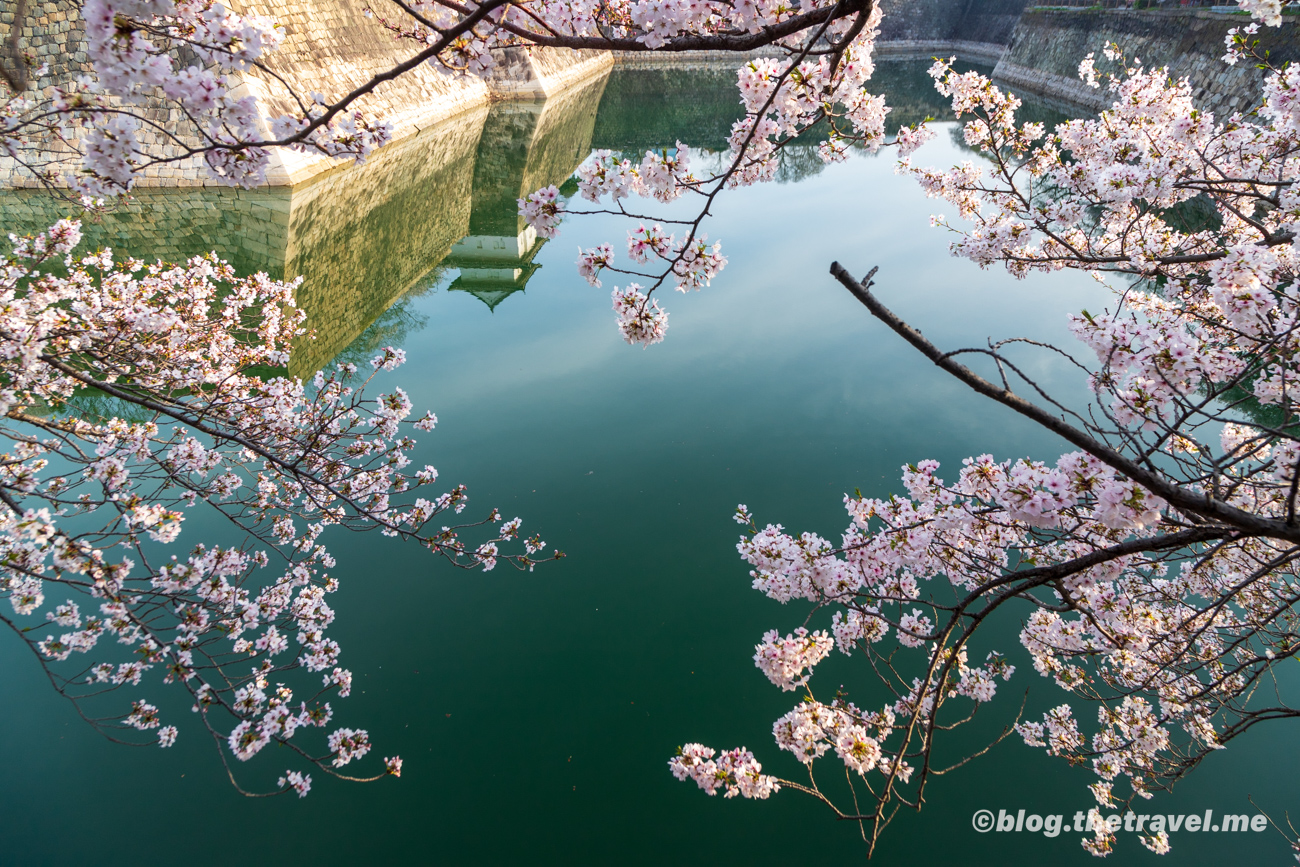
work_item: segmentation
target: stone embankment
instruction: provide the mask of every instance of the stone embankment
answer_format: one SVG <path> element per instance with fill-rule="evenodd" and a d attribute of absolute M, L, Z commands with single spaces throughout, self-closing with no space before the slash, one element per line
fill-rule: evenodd
<path fill-rule="evenodd" d="M 1077 67 L 1084 56 L 1114 42 L 1148 66 L 1167 66 L 1174 77 L 1188 76 L 1200 105 L 1221 115 L 1251 108 L 1258 102 L 1262 72 L 1245 63 L 1230 68 L 1220 60 L 1227 31 L 1246 22 L 1244 16 L 1206 10 L 1064 10 L 1027 7 L 1026 0 L 881 0 L 884 13 L 877 55 L 883 60 L 955 55 L 963 60 L 994 66 L 994 79 L 1011 88 L 1081 108 L 1098 109 L 1108 103 L 1108 92 L 1089 88 L 1077 79 Z M 364 0 L 231 0 L 232 9 L 269 15 L 282 24 L 287 35 L 282 48 L 267 58 L 268 71 L 245 74 L 238 88 L 257 96 L 270 116 L 293 111 L 296 107 L 285 81 L 300 95 L 319 92 L 332 99 L 348 93 L 410 55 L 413 49 L 363 13 Z M 449 77 L 426 65 L 361 97 L 361 110 L 394 123 L 396 139 L 411 136 L 447 118 L 499 99 L 543 99 L 606 70 L 616 62 L 608 53 L 511 49 L 501 52 L 491 79 Z M 50 65 L 49 73 L 33 85 L 43 90 L 88 71 L 81 20 L 64 0 L 31 0 L 25 20 L 14 23 L 12 4 L 0 11 L 0 26 L 20 28 L 19 46 Z M 268 172 L 268 186 L 292 186 L 338 165 L 326 157 L 278 149 Z M 196 159 L 187 159 L 152 169 L 140 186 L 202 186 L 206 173 Z M 1300 22 L 1290 16 L 1281 28 L 1263 28 L 1259 36 L 1275 61 L 1300 60 Z M 690 52 L 672 55 L 635 54 L 617 58 L 621 66 L 695 67 L 719 62 L 715 55 Z M 181 153 L 173 144 L 147 142 L 172 157 Z M 12 183 L 22 183 L 12 166 L 0 166 Z"/>
<path fill-rule="evenodd" d="M 1188 77 L 1198 104 L 1220 116 L 1253 108 L 1258 102 L 1264 73 L 1246 62 L 1230 67 L 1221 60 L 1229 29 L 1250 23 L 1245 15 L 1204 9 L 1143 10 L 1109 9 L 1066 10 L 1034 7 L 1021 0 L 881 0 L 884 13 L 878 55 L 883 58 L 957 55 L 962 60 L 994 66 L 993 78 L 1004 86 L 1078 108 L 1097 110 L 1110 104 L 1108 91 L 1090 88 L 1078 79 L 1078 64 L 1091 52 L 1099 56 L 1109 43 L 1119 44 L 1129 58 L 1139 58 L 1145 67 L 1165 66 L 1174 78 Z M 1276 63 L 1300 60 L 1300 19 L 1288 16 L 1280 28 L 1261 28 L 1258 39 Z"/>
<path fill-rule="evenodd" d="M 318 91 L 328 98 L 341 97 L 415 53 L 410 42 L 396 40 L 377 20 L 364 14 L 365 0 L 236 0 L 230 5 L 237 11 L 268 15 L 286 29 L 287 36 L 281 47 L 266 58 L 271 75 L 256 73 L 246 76 L 246 87 L 261 100 L 269 116 L 288 113 L 296 109 L 290 94 L 277 78 L 290 82 L 300 95 Z M 556 49 L 508 49 L 497 54 L 494 72 L 487 81 L 472 76 L 452 77 L 427 64 L 377 88 L 358 103 L 363 112 L 386 119 L 394 125 L 394 139 L 402 139 L 444 119 L 497 99 L 544 99 L 608 69 L 613 60 L 607 53 Z M 267 176 L 269 185 L 294 184 L 337 164 L 331 159 L 280 149 Z"/>
<path fill-rule="evenodd" d="M 281 48 L 266 57 L 267 72 L 255 70 L 239 77 L 235 92 L 257 95 L 269 117 L 296 111 L 297 105 L 285 82 L 302 98 L 316 91 L 334 100 L 358 88 L 377 75 L 414 54 L 411 43 L 397 40 L 377 20 L 364 14 L 365 0 L 227 0 L 234 12 L 264 14 L 281 24 L 286 34 Z M 508 49 L 497 57 L 497 67 L 489 79 L 449 76 L 426 64 L 393 81 L 382 83 L 356 103 L 363 112 L 392 122 L 396 139 L 407 137 L 454 115 L 500 99 L 544 99 L 607 70 L 613 63 L 608 53 L 554 49 Z M 49 72 L 31 85 L 38 92 L 70 81 L 89 71 L 83 22 L 67 0 L 30 0 L 23 20 L 15 23 L 12 2 L 0 10 L 0 26 L 20 28 L 19 48 L 49 65 Z M 267 175 L 268 186 L 292 185 L 337 166 L 337 160 L 276 148 Z M 139 182 L 140 186 L 196 186 L 205 184 L 206 173 L 198 160 L 192 158 L 151 169 Z M 140 138 L 169 156 L 179 156 L 181 150 L 160 140 L 150 140 L 146 130 Z M 176 121 L 158 109 L 151 110 L 157 120 Z M 13 166 L 0 166 L 0 174 L 13 173 Z"/>
<path fill-rule="evenodd" d="M 1264 73 L 1248 62 L 1230 66 L 1222 61 L 1228 29 L 1249 23 L 1245 16 L 1200 10 L 1142 11 L 1116 10 L 1065 11 L 1061 10 L 1026 10 L 1011 35 L 1007 49 L 995 67 L 994 77 L 1015 90 L 1027 91 L 1095 110 L 1109 105 L 1113 98 L 1105 89 L 1091 89 L 1078 79 L 1078 64 L 1089 52 L 1095 52 L 1102 68 L 1101 52 L 1108 43 L 1118 44 L 1130 60 L 1139 59 L 1146 68 L 1165 66 L 1174 79 L 1188 78 L 1197 105 L 1223 118 L 1235 111 L 1247 111 L 1259 104 Z M 1300 21 L 1289 15 L 1280 28 L 1261 27 L 1258 39 L 1275 63 L 1300 60 Z"/>

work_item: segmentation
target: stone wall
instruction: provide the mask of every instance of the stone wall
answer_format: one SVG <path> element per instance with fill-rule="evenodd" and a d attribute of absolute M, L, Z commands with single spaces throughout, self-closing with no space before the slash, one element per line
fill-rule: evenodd
<path fill-rule="evenodd" d="M 1221 61 L 1227 30 L 1247 23 L 1245 16 L 1203 10 L 1126 10 L 1118 9 L 1054 10 L 1031 7 L 1023 0 L 881 0 L 884 15 L 877 55 L 883 58 L 916 58 L 952 54 L 972 63 L 995 64 L 994 78 L 1012 89 L 1029 92 L 1067 107 L 1096 110 L 1109 105 L 1108 92 L 1089 88 L 1077 79 L 1078 63 L 1091 51 L 1099 56 L 1106 43 L 1115 42 L 1147 66 L 1167 66 L 1174 77 L 1188 76 L 1199 105 L 1220 115 L 1252 108 L 1258 100 L 1263 73 L 1246 63 L 1231 68 Z M 1300 61 L 1300 21 L 1289 16 L 1280 28 L 1261 28 L 1259 38 L 1275 62 Z"/>
<path fill-rule="evenodd" d="M 1117 42 L 1130 58 L 1137 57 L 1148 67 L 1167 66 L 1173 78 L 1189 77 L 1197 104 L 1223 117 L 1235 110 L 1250 110 L 1259 100 L 1264 73 L 1249 64 L 1226 65 L 1221 61 L 1227 29 L 1244 24 L 1244 16 L 1198 10 L 1148 11 L 1108 10 L 1072 11 L 1026 11 L 1012 35 L 1008 50 L 995 69 L 995 77 L 1013 88 L 1066 100 L 1093 110 L 1110 104 L 1108 92 L 1089 88 L 1077 79 L 1077 65 L 1090 51 L 1100 56 L 1106 43 Z M 1261 49 L 1268 49 L 1274 62 L 1300 61 L 1300 22 L 1289 16 L 1280 28 L 1260 28 Z"/>
<path fill-rule="evenodd" d="M 880 0 L 883 15 L 880 38 L 883 50 L 891 50 L 892 45 L 917 47 L 928 45 L 941 46 L 947 44 L 964 43 L 969 51 L 972 46 L 984 46 L 973 50 L 988 53 L 992 46 L 1006 46 L 1013 30 L 1027 4 L 1027 0 Z"/>
<path fill-rule="evenodd" d="M 884 42 L 899 41 L 907 42 L 952 40 L 958 38 L 958 27 L 971 0 L 878 0 L 883 13 L 880 40 Z"/>
<path fill-rule="evenodd" d="M 898 40 L 878 43 L 875 55 L 880 60 L 919 60 L 940 57 L 955 56 L 968 62 L 993 66 L 1000 61 L 1006 49 L 1004 44 L 963 40 L 935 40 L 918 39 L 914 40 Z"/>
<path fill-rule="evenodd" d="M 1078 62 L 1113 40 L 1149 65 L 1168 65 L 1173 76 L 1189 76 L 1201 105 L 1220 114 L 1253 106 L 1262 74 L 1245 63 L 1229 68 L 1219 60 L 1227 28 L 1242 24 L 1243 17 L 1204 11 L 1052 11 L 1026 8 L 1026 0 L 881 0 L 884 14 L 878 52 L 882 59 L 924 58 L 951 54 L 970 62 L 996 65 L 994 77 L 1006 86 L 1077 107 L 1096 109 L 1106 104 L 1106 92 L 1086 88 L 1077 78 Z M 231 0 L 232 8 L 269 14 L 285 27 L 285 45 L 267 58 L 272 75 L 249 74 L 240 86 L 259 97 L 270 115 L 293 110 L 289 93 L 274 77 L 280 75 L 302 93 L 317 91 L 336 98 L 408 56 L 413 51 L 363 14 L 364 0 Z M 545 99 L 608 68 L 615 61 L 606 53 L 511 49 L 499 53 L 498 66 L 489 80 L 448 77 L 425 65 L 363 97 L 359 107 L 394 122 L 399 139 L 493 99 Z M 74 0 L 30 0 L 28 19 L 21 23 L 20 46 L 50 64 L 50 73 L 34 85 L 43 89 L 87 70 L 83 32 Z M 278 151 L 268 174 L 268 185 L 294 185 L 338 165 L 325 157 Z M 1300 24 L 1289 18 L 1282 28 L 1262 28 L 1260 37 L 1276 61 L 1300 60 Z M 193 160 L 157 168 L 142 180 L 141 186 L 204 185 L 204 170 Z M 704 53 L 666 56 L 639 54 L 618 58 L 626 66 L 673 68 L 710 63 Z M 0 24 L 13 27 L 13 0 L 0 0 Z M 0 174 L 19 182 L 12 166 L 0 165 Z"/>
<path fill-rule="evenodd" d="M 1026 0 L 970 0 L 964 13 L 955 37 L 963 40 L 988 44 L 1008 44 L 1012 33 L 1026 7 L 1030 5 Z"/>
<path fill-rule="evenodd" d="M 232 10 L 269 15 L 283 26 L 286 36 L 281 48 L 266 57 L 267 74 L 256 70 L 236 78 L 235 92 L 257 95 L 269 117 L 292 112 L 296 106 L 287 88 L 276 77 L 288 82 L 300 96 L 318 92 L 333 100 L 416 53 L 411 43 L 397 40 L 373 18 L 364 15 L 365 0 L 227 0 Z M 544 49 L 510 49 L 498 55 L 499 67 L 490 79 L 448 76 L 425 64 L 392 81 L 383 83 L 356 103 L 360 109 L 394 123 L 396 139 L 409 136 L 439 121 L 495 99 L 544 99 L 608 69 L 613 60 L 607 53 Z M 78 3 L 73 0 L 31 0 L 21 28 L 20 48 L 51 64 L 49 73 L 32 84 L 37 92 L 69 81 L 89 70 Z M 276 149 L 267 175 L 269 185 L 293 185 L 338 164 L 329 158 Z M 139 182 L 140 186 L 204 185 L 206 174 L 197 159 L 152 168 Z M 0 25 L 13 27 L 13 0 L 0 0 Z M 171 156 L 181 151 L 149 139 L 146 130 L 140 138 Z M 155 107 L 152 118 L 174 124 L 178 119 Z M 0 175 L 15 175 L 13 164 L 0 166 Z"/>

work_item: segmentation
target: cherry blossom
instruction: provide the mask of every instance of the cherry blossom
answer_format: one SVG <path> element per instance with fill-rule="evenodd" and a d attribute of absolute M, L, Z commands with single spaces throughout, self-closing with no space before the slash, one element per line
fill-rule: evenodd
<path fill-rule="evenodd" d="M 824 632 L 810 633 L 800 626 L 793 634 L 781 637 L 775 629 L 763 635 L 763 642 L 757 646 L 754 658 L 756 664 L 774 684 L 787 691 L 792 691 L 807 683 L 813 667 L 828 655 L 834 646 L 833 640 Z M 810 670 L 805 675 L 804 669 Z"/>
<path fill-rule="evenodd" d="M 739 794 L 746 798 L 765 799 L 781 787 L 772 777 L 761 774 L 762 768 L 750 752 L 742 748 L 728 751 L 714 759 L 716 751 L 698 744 L 688 744 L 679 750 L 679 754 L 669 762 L 670 770 L 678 780 L 694 780 L 701 789 L 711 796 L 722 790 L 725 797 L 730 798 Z"/>
<path fill-rule="evenodd" d="M 642 287 L 634 283 L 622 290 L 616 289 L 612 292 L 613 307 L 618 316 L 618 328 L 625 341 L 631 344 L 651 345 L 663 341 L 667 327 L 667 313 L 659 308 L 658 302 L 650 299 L 640 291 Z"/>
<path fill-rule="evenodd" d="M 342 666 L 343 648 L 327 633 L 338 616 L 328 599 L 340 586 L 326 542 L 331 527 L 407 538 L 465 568 L 489 569 L 501 562 L 531 570 L 545 544 L 533 537 L 518 550 L 521 520 L 505 521 L 495 509 L 480 523 L 442 526 L 468 502 L 463 486 L 420 497 L 438 478 L 431 466 L 407 475 L 415 431 L 432 429 L 433 415 L 418 417 L 401 387 L 376 392 L 374 379 L 402 367 L 403 351 L 386 347 L 372 359 L 368 379 L 347 363 L 305 382 L 282 375 L 293 341 L 311 338 L 292 296 L 297 283 L 236 276 L 228 264 L 210 255 L 177 265 L 116 259 L 108 249 L 76 258 L 80 223 L 65 219 L 39 235 L 13 239 L 0 287 L 5 371 L 0 396 L 9 446 L 0 475 L 6 509 L 0 515 L 0 594 L 12 611 L 0 620 L 32 648 L 59 692 L 95 712 L 82 714 L 112 738 L 172 746 L 183 728 L 212 737 L 227 765 L 251 760 L 272 744 L 287 746 L 305 764 L 329 772 L 365 757 L 371 748 L 367 730 L 338 727 L 313 747 L 306 732 L 327 727 L 334 713 L 330 700 L 348 697 L 354 676 Z M 245 532 L 244 541 L 183 543 L 198 508 Z M 137 690 L 165 688 L 188 693 L 198 719 L 171 719 Z M 307 794 L 311 779 L 301 770 L 287 772 L 280 790 Z M 492 527 L 472 549 L 461 537 L 468 527 Z M 108 401 L 109 413 L 84 408 L 90 393 Z M 400 774 L 401 758 L 391 757 L 376 777 Z M 133 693 L 123 707 L 119 690 Z"/>
<path fill-rule="evenodd" d="M 1288 613 L 1298 597 L 1295 515 L 1300 446 L 1294 435 L 1297 344 L 1300 205 L 1300 70 L 1270 67 L 1255 110 L 1220 118 L 1196 107 L 1190 84 L 1128 60 L 1118 45 L 1080 63 L 1080 79 L 1109 93 L 1111 105 L 1097 116 L 1046 126 L 1018 121 L 1019 100 L 980 75 L 938 60 L 930 73 L 962 122 L 964 140 L 983 157 L 948 169 L 918 167 L 910 161 L 922 131 L 899 132 L 899 165 L 929 195 L 955 206 L 963 222 L 932 221 L 953 236 L 952 253 L 1021 277 L 1032 271 L 1081 270 L 1114 288 L 1113 301 L 1100 311 L 1079 311 L 1068 323 L 1084 352 L 1071 358 L 1096 399 L 1088 412 L 1071 411 L 1050 397 L 1012 352 L 1017 340 L 952 351 L 935 346 L 872 293 L 874 272 L 860 281 L 836 263 L 831 272 L 885 326 L 950 375 L 1058 435 L 1075 447 L 1052 462 L 973 456 L 945 482 L 935 460 L 902 467 L 903 496 L 844 498 L 849 523 L 838 541 L 759 523 L 743 505 L 736 518 L 750 530 L 737 546 L 759 591 L 783 603 L 811 602 L 811 613 L 794 634 L 767 633 L 754 660 L 777 687 L 804 690 L 803 701 L 774 724 L 775 743 L 806 766 L 807 782 L 776 781 L 812 795 L 842 818 L 860 821 L 872 847 L 895 808 L 922 803 L 927 783 L 944 769 L 933 762 L 933 743 L 984 706 L 1000 706 L 997 686 L 1016 674 L 1001 650 L 982 647 L 985 623 L 1012 599 L 1031 606 L 1018 631 L 1035 673 L 1065 698 L 1036 720 L 1009 708 L 1008 734 L 1091 772 L 1094 807 L 1082 847 L 1103 856 L 1119 845 L 1101 810 L 1157 796 L 1243 732 L 1264 721 L 1300 715 L 1278 695 L 1256 703 L 1256 688 L 1297 651 Z M 811 667 L 831 649 L 813 644 L 818 617 L 829 622 L 836 648 L 869 664 L 889 694 L 871 713 L 850 703 L 841 689 L 829 703 L 816 699 Z M 741 87 L 757 100 L 775 92 L 797 107 L 798 88 L 783 92 L 769 64 L 753 64 Z M 851 807 L 821 787 L 814 768 L 830 760 L 849 772 Z M 1254 25 L 1230 36 L 1228 61 L 1269 62 L 1255 50 Z M 1266 25 L 1279 23 L 1281 3 L 1241 3 Z M 990 381 L 963 364 L 965 354 L 994 360 L 1000 377 Z M 1170 852 L 1170 836 L 1162 830 L 1140 839 L 1154 853 Z M 748 118 L 751 130 L 779 132 L 776 117 Z M 823 156 L 838 159 L 844 147 L 832 138 Z M 694 744 L 692 755 L 709 758 L 713 750 Z"/>
<path fill-rule="evenodd" d="M 1300 210 L 1300 68 L 1268 68 L 1257 107 L 1221 118 L 1196 107 L 1190 83 L 1127 59 L 1118 45 L 1080 60 L 1080 79 L 1107 94 L 1108 110 L 1054 127 L 1016 120 L 1021 101 L 980 75 L 938 60 L 931 72 L 979 157 L 945 170 L 912 165 L 929 128 L 886 129 L 890 106 L 869 88 L 881 10 L 872 2 L 742 0 L 413 1 L 382 23 L 414 50 L 402 70 L 428 63 L 452 75 L 491 75 L 501 48 L 775 51 L 740 63 L 736 79 L 743 110 L 716 170 L 703 171 L 686 143 L 654 154 L 593 153 L 578 171 L 572 200 L 552 186 L 519 199 L 520 213 L 541 238 L 555 238 L 567 216 L 602 212 L 627 220 L 631 269 L 615 262 L 612 242 L 579 253 L 580 276 L 625 275 L 611 294 L 619 334 L 634 346 L 662 342 L 668 323 L 655 291 L 709 287 L 727 261 L 703 229 L 710 207 L 725 190 L 773 179 L 785 146 L 816 128 L 824 161 L 892 145 L 923 193 L 956 207 L 957 221 L 935 216 L 957 255 L 1021 278 L 1032 271 L 1085 270 L 1115 290 L 1107 309 L 1078 312 L 1069 325 L 1085 351 L 1074 359 L 1095 398 L 1090 415 L 1032 402 L 1015 391 L 1051 400 L 1011 357 L 1012 342 L 953 352 L 934 346 L 838 264 L 831 272 L 882 323 L 950 375 L 1069 441 L 1071 450 L 1052 461 L 971 456 L 947 483 L 933 460 L 902 468 L 903 496 L 845 496 L 847 526 L 836 539 L 759 524 L 743 506 L 740 552 L 758 592 L 813 609 L 793 633 L 767 632 L 754 660 L 776 687 L 805 694 L 772 728 L 776 744 L 805 768 L 807 784 L 769 776 L 749 750 L 685 745 L 668 765 L 708 793 L 764 799 L 782 788 L 805 791 L 876 838 L 896 808 L 923 802 L 936 738 L 991 704 L 1014 669 L 978 628 L 1012 599 L 1032 606 L 1018 633 L 1036 675 L 1066 698 L 1040 720 L 1011 717 L 1005 732 L 1091 771 L 1097 808 L 1154 795 L 1258 723 L 1298 711 L 1250 705 L 1255 688 L 1299 650 L 1286 615 L 1298 597 L 1295 521 L 1300 443 L 1293 435 Z M 463 486 L 420 497 L 438 476 L 431 466 L 407 474 L 414 432 L 433 429 L 400 389 L 363 397 L 366 388 L 403 361 L 398 350 L 381 352 L 364 382 L 352 364 L 319 373 L 309 383 L 251 372 L 282 369 L 303 325 L 288 283 L 236 275 L 213 256 L 176 266 L 115 261 L 109 250 L 74 259 L 76 222 L 15 242 L 1 286 L 5 371 L 0 398 L 13 445 L 0 470 L 2 587 L 14 614 L 4 616 L 74 701 L 158 683 L 189 692 L 197 718 L 226 759 L 249 760 L 274 742 L 325 774 L 367 757 L 369 731 L 333 725 L 331 701 L 349 696 L 354 679 L 328 630 L 336 619 L 327 531 L 342 528 L 406 537 L 464 567 L 532 566 L 545 545 L 493 511 L 483 540 L 462 541 L 465 525 L 434 527 L 467 507 Z M 392 137 L 388 123 L 359 111 L 359 101 L 401 69 L 383 70 L 344 95 L 293 94 L 297 111 L 272 117 L 230 85 L 283 39 L 271 19 L 233 13 L 214 0 L 87 0 L 82 9 L 94 75 L 41 93 L 9 92 L 1 107 L 5 153 L 34 178 L 81 193 L 85 204 L 128 190 L 142 170 L 201 156 L 212 180 L 244 186 L 261 182 L 272 146 L 361 160 Z M 813 694 L 811 669 L 836 648 L 875 667 L 886 692 L 864 705 Z M 135 692 L 103 726 L 170 746 L 179 729 Z M 248 532 L 244 544 L 176 547 L 200 503 Z M 842 765 L 855 806 L 842 810 L 815 779 L 822 762 Z M 1229 35 L 1225 60 L 1263 64 L 1252 24 Z M 83 419 L 75 404 L 91 388 L 132 411 Z M 1264 27 L 1281 23 L 1283 0 L 1238 0 Z M 183 119 L 158 142 L 141 132 L 158 107 Z M 695 218 L 661 219 L 648 210 L 679 199 L 696 204 Z M 997 364 L 1001 381 L 988 381 L 960 362 L 975 352 Z M 1116 845 L 1103 821 L 1081 843 L 1099 856 Z M 287 769 L 278 790 L 306 795 L 312 778 Z M 1141 841 L 1157 853 L 1170 847 L 1163 831 Z M 388 757 L 379 776 L 400 774 L 401 758 Z"/>

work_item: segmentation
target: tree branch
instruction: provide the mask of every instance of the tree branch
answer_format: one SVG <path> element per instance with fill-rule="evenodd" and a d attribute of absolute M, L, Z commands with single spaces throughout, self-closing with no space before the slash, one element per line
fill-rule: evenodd
<path fill-rule="evenodd" d="M 833 262 L 829 271 L 846 288 L 878 319 L 903 338 L 939 367 L 977 392 L 1010 408 L 1075 445 L 1162 498 L 1177 509 L 1225 524 L 1253 535 L 1271 537 L 1300 544 L 1300 528 L 1286 522 L 1250 513 L 1214 498 L 1179 485 L 1165 477 L 1125 457 L 1113 448 L 1006 389 L 990 382 L 954 360 L 887 308 L 869 291 L 876 268 L 859 283 L 839 262 Z"/>

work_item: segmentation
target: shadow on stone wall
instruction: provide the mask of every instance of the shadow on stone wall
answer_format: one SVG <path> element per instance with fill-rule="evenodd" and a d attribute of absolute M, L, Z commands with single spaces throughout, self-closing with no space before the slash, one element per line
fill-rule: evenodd
<path fill-rule="evenodd" d="M 462 280 L 491 307 L 526 284 L 539 243 L 519 221 L 515 199 L 545 185 L 562 183 L 587 155 L 605 80 L 602 76 L 540 103 L 499 103 L 472 109 L 377 151 L 365 165 L 340 167 L 296 186 L 253 190 L 199 189 L 146 189 L 98 222 L 85 224 L 82 251 L 111 247 L 118 256 L 178 261 L 213 250 L 245 274 L 261 270 L 278 279 L 304 277 L 296 298 L 317 338 L 295 346 L 290 363 L 291 374 L 308 377 L 356 341 L 394 343 L 414 321 L 409 310 L 389 310 L 403 297 L 436 284 L 447 267 L 462 265 Z M 67 204 L 34 190 L 0 190 L 0 226 L 19 235 L 40 230 L 68 212 Z M 481 263 L 460 254 L 474 245 L 514 250 L 510 256 L 495 255 L 484 270 L 503 273 L 473 273 Z"/>

